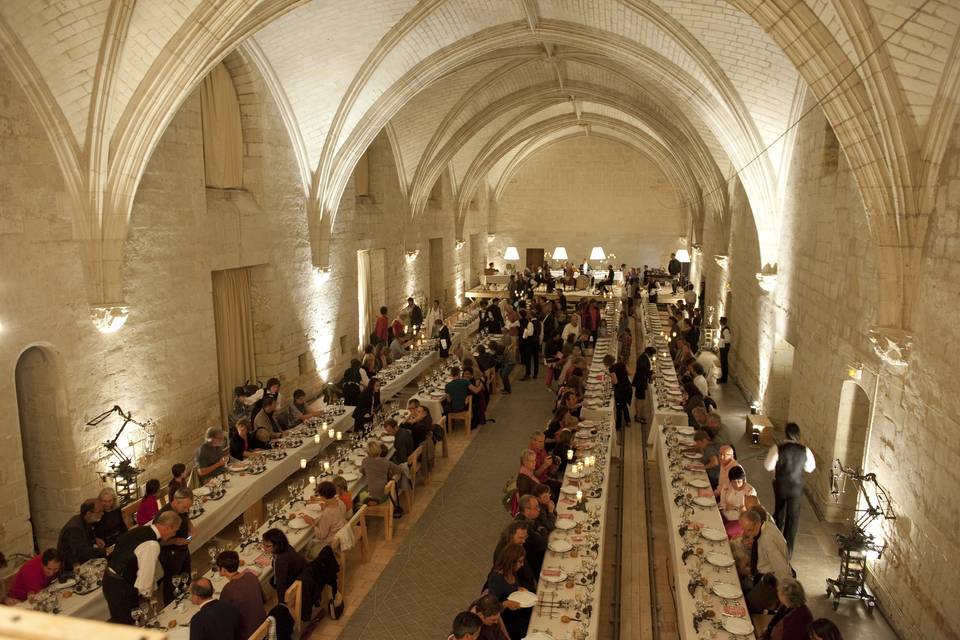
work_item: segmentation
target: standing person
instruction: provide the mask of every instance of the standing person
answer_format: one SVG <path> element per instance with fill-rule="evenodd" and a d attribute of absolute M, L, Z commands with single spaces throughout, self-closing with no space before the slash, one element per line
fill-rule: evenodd
<path fill-rule="evenodd" d="M 375 321 L 374 334 L 377 340 L 374 342 L 388 342 L 390 321 L 388 315 L 388 308 L 382 305 L 379 309 L 379 314 Z"/>
<path fill-rule="evenodd" d="M 162 584 L 164 602 L 169 603 L 173 600 L 174 594 L 172 577 L 177 574 L 189 574 L 191 570 L 191 560 L 189 548 L 189 544 L 194 532 L 194 528 L 190 520 L 189 512 L 193 502 L 193 493 L 189 488 L 185 487 L 177 490 L 172 501 L 163 507 L 154 521 L 155 525 L 161 522 L 161 518 L 168 518 L 163 514 L 174 513 L 178 519 L 178 525 L 173 536 L 164 537 L 159 554 L 159 561 L 164 573 Z"/>
<path fill-rule="evenodd" d="M 629 412 L 629 407 L 631 396 L 631 385 L 628 372 L 624 364 L 616 360 L 613 356 L 608 354 L 603 359 L 603 363 L 608 369 L 613 387 L 615 404 L 615 419 L 616 429 L 620 430 L 624 424 L 629 424 L 631 420 Z"/>
<path fill-rule="evenodd" d="M 509 345 L 505 347 L 500 343 L 493 343 L 493 347 L 499 360 L 499 373 L 503 387 L 502 394 L 512 394 L 512 389 L 510 381 L 510 376 L 513 369 L 516 365 L 516 360 L 513 349 Z"/>
<path fill-rule="evenodd" d="M 522 331 L 521 336 L 521 344 L 520 349 L 525 369 L 522 380 L 537 379 L 539 371 L 540 339 L 541 331 L 541 324 L 534 310 L 526 320 L 521 320 Z M 521 311 L 521 319 L 525 313 Z"/>
<path fill-rule="evenodd" d="M 425 322 L 427 337 L 436 339 L 439 326 L 436 324 L 437 320 L 443 321 L 443 312 L 439 300 L 433 300 L 432 304 L 429 310 L 428 310 Z"/>
<path fill-rule="evenodd" d="M 683 295 L 683 299 L 688 309 L 693 310 L 696 304 L 698 298 L 693 284 L 689 284 L 685 287 L 685 291 Z"/>
<path fill-rule="evenodd" d="M 788 422 L 785 429 L 786 440 L 771 447 L 768 452 L 764 464 L 766 470 L 774 472 L 773 484 L 775 496 L 774 520 L 787 542 L 788 554 L 792 556 L 799 523 L 800 510 L 804 486 L 804 473 L 812 473 L 816 466 L 815 458 L 810 449 L 800 443 L 800 428 L 796 423 Z"/>
<path fill-rule="evenodd" d="M 415 337 L 419 333 L 424 321 L 424 317 L 422 309 L 415 303 L 414 298 L 411 297 L 407 299 L 407 305 L 406 310 L 408 314 L 412 333 Z"/>
<path fill-rule="evenodd" d="M 680 279 L 679 277 L 681 272 L 681 264 L 677 258 L 675 253 L 671 253 L 669 262 L 668 263 L 668 273 L 671 277 L 672 293 L 676 295 Z"/>
<path fill-rule="evenodd" d="M 435 321 L 436 336 L 438 341 L 438 349 L 440 358 L 445 359 L 449 357 L 449 353 L 452 346 L 452 341 L 449 328 L 440 318 Z"/>
<path fill-rule="evenodd" d="M 240 636 L 240 620 L 236 608 L 228 603 L 214 598 L 214 587 L 209 579 L 201 577 L 194 580 L 190 586 L 190 601 L 199 608 L 189 622 L 190 640 L 226 640 L 249 636 Z"/>
<path fill-rule="evenodd" d="M 136 527 L 122 535 L 108 561 L 102 584 L 103 594 L 110 612 L 110 622 L 130 625 L 134 622 L 130 612 L 139 605 L 141 597 L 148 598 L 152 595 L 155 584 L 155 569 L 160 551 L 160 543 L 170 539 L 176 532 L 181 523 L 179 515 L 168 510 L 159 514 L 153 525 Z"/>
<path fill-rule="evenodd" d="M 731 345 L 732 336 L 726 316 L 719 319 L 720 325 L 720 330 L 718 342 L 720 357 L 720 362 L 721 374 L 718 380 L 719 385 L 727 382 L 729 371 L 729 353 Z"/>

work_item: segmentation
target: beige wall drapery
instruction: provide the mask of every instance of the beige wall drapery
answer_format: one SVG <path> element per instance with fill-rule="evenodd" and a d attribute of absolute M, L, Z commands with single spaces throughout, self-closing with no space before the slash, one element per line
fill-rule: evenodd
<path fill-rule="evenodd" d="M 222 63 L 214 68 L 201 84 L 201 112 L 206 186 L 217 188 L 242 188 L 242 169 L 243 143 L 240 110 L 235 88 L 228 70 Z"/>
<path fill-rule="evenodd" d="M 369 337 L 373 330 L 373 291 L 371 257 L 371 252 L 367 250 L 357 251 L 358 283 L 358 314 L 359 346 L 361 350 L 369 341 Z"/>
<path fill-rule="evenodd" d="M 222 421 L 225 427 L 232 407 L 234 388 L 256 378 L 254 343 L 254 329 L 251 298 L 251 282 L 249 269 L 244 268 L 212 272 L 213 302 L 216 336 L 220 402 Z"/>

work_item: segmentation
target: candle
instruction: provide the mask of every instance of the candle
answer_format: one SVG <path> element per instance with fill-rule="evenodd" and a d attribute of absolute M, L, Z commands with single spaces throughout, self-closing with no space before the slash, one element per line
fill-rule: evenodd
<path fill-rule="evenodd" d="M 307 463 L 308 461 L 306 460 L 308 459 L 302 458 L 300 460 L 300 465 L 301 469 L 306 469 Z"/>
<path fill-rule="evenodd" d="M 315 434 L 314 438 L 315 444 L 320 444 L 320 434 L 318 433 L 319 434 Z"/>
<path fill-rule="evenodd" d="M 339 442 L 340 441 L 343 439 L 343 432 L 341 431 L 337 431 L 336 434 L 336 438 Z"/>
<path fill-rule="evenodd" d="M 568 461 L 572 461 L 574 456 L 573 450 L 572 449 L 568 449 L 567 452 L 567 459 Z"/>
<path fill-rule="evenodd" d="M 309 476 L 309 484 L 314 485 L 316 482 L 316 477 L 314 476 Z"/>
<path fill-rule="evenodd" d="M 580 490 L 579 489 L 576 493 L 576 498 L 577 502 L 581 502 L 583 498 L 583 492 Z"/>
<path fill-rule="evenodd" d="M 323 466 L 324 472 L 329 472 L 331 466 L 329 461 L 324 461 Z"/>
<path fill-rule="evenodd" d="M 331 427 L 328 431 L 328 437 L 332 440 L 335 436 L 336 431 L 332 428 Z"/>

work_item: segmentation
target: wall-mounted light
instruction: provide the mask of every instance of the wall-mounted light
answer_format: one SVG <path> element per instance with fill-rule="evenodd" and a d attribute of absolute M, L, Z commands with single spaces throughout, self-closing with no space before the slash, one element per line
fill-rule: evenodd
<path fill-rule="evenodd" d="M 457 250 L 462 250 L 465 245 L 465 241 L 462 239 L 458 239 L 455 244 L 456 251 Z"/>
<path fill-rule="evenodd" d="M 322 284 L 330 279 L 332 272 L 331 267 L 327 266 L 325 267 L 314 267 L 313 274 L 315 284 Z"/>
<path fill-rule="evenodd" d="M 615 260 L 616 258 L 616 254 L 611 252 L 611 253 L 606 256 L 608 260 Z"/>
<path fill-rule="evenodd" d="M 863 365 L 858 363 L 853 365 L 848 366 L 847 373 L 848 377 L 855 381 L 861 381 L 863 372 Z"/>
<path fill-rule="evenodd" d="M 120 330 L 127 321 L 129 311 L 128 306 L 118 305 L 93 306 L 90 311 L 91 321 L 100 333 L 107 334 L 114 333 Z"/>
<path fill-rule="evenodd" d="M 698 243 L 693 245 L 693 250 L 695 255 L 699 255 L 702 254 L 702 245 Z"/>
<path fill-rule="evenodd" d="M 682 248 L 676 252 L 676 258 L 679 262 L 684 263 L 690 262 L 690 257 L 689 253 L 686 249 Z"/>
<path fill-rule="evenodd" d="M 487 235 L 487 242 L 491 242 L 495 240 L 496 236 L 495 234 L 491 233 Z"/>
<path fill-rule="evenodd" d="M 725 270 L 729 265 L 729 256 L 724 254 L 715 254 L 714 259 L 717 265 Z"/>
<path fill-rule="evenodd" d="M 508 246 L 504 253 L 504 260 L 511 261 L 515 261 L 520 259 L 519 252 L 515 246 Z"/>
<path fill-rule="evenodd" d="M 412 250 L 407 250 L 405 253 L 406 261 L 410 262 L 414 261 L 418 256 L 420 252 L 419 248 Z"/>

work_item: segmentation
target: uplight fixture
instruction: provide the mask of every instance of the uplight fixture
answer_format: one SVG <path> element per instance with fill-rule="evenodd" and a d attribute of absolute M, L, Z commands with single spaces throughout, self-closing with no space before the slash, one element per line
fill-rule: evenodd
<path fill-rule="evenodd" d="M 420 252 L 419 248 L 412 250 L 407 250 L 405 253 L 406 261 L 411 262 L 417 258 Z"/>

